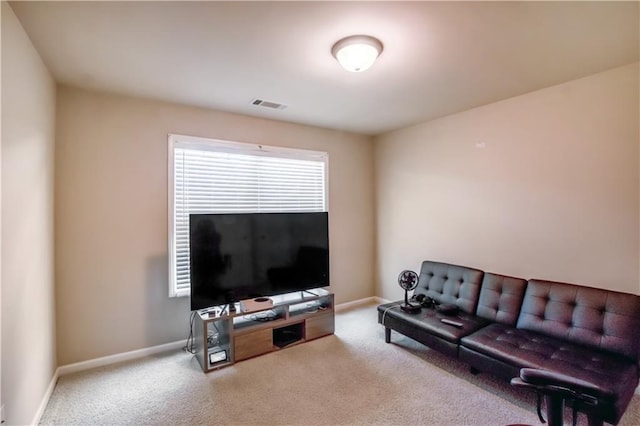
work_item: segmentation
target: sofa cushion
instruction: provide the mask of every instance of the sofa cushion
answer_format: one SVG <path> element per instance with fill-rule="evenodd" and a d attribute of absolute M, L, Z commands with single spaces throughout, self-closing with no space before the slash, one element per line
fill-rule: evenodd
<path fill-rule="evenodd" d="M 524 279 L 491 273 L 485 273 L 480 291 L 479 300 L 476 314 L 480 317 L 499 323 L 515 326 L 517 321 L 527 283 Z"/>
<path fill-rule="evenodd" d="M 524 329 L 518 329 L 502 324 L 491 324 L 476 332 L 461 339 L 461 345 L 520 368 L 526 367 L 535 368 L 561 373 L 583 380 L 597 387 L 604 397 L 612 400 L 633 390 L 638 382 L 638 368 L 637 364 L 622 356 L 611 354 Z"/>
<path fill-rule="evenodd" d="M 640 339 L 635 337 L 640 326 L 640 298 L 634 295 L 556 282 L 537 280 L 529 280 L 517 324 L 517 328 L 541 333 L 575 343 L 623 355 L 637 362 Z"/>
<path fill-rule="evenodd" d="M 455 305 L 461 311 L 471 314 L 475 313 L 478 301 L 478 297 L 483 275 L 483 271 L 477 269 L 437 262 L 428 261 L 424 261 L 421 267 L 418 285 L 413 294 L 423 294 L 434 299 L 439 303 Z"/>
<path fill-rule="evenodd" d="M 420 330 L 448 341 L 457 343 L 463 337 L 479 329 L 488 323 L 488 321 L 475 316 L 462 313 L 454 317 L 445 315 L 431 308 L 422 308 L 420 312 L 415 314 L 409 314 L 400 309 L 401 302 L 394 302 L 378 306 L 379 317 L 379 321 L 382 325 L 389 326 L 387 319 L 400 319 L 404 322 Z M 444 318 L 457 321 L 463 324 L 460 328 L 440 322 Z"/>

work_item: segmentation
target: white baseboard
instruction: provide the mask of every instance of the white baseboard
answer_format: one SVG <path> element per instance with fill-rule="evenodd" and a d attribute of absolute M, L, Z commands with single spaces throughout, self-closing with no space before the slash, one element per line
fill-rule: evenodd
<path fill-rule="evenodd" d="M 112 364 L 119 362 L 130 360 L 178 349 L 184 346 L 184 340 L 169 343 L 141 349 L 112 355 L 102 357 L 58 367 L 55 371 L 31 424 L 38 425 L 51 397 L 60 376 Z M 389 300 L 375 296 L 365 298 L 339 304 L 335 305 L 335 311 L 338 312 L 372 302 L 379 303 L 389 303 Z M 635 390 L 635 395 L 640 395 L 640 385 Z"/>
<path fill-rule="evenodd" d="M 57 368 L 35 416 L 32 424 L 37 425 L 42 417 L 59 377 L 69 374 L 104 366 L 124 361 L 131 360 L 164 352 L 181 348 L 186 343 L 182 340 L 161 345 L 141 349 L 112 355 L 97 358 L 67 365 L 61 366 Z M 382 303 L 383 299 L 374 296 L 336 305 L 334 310 L 339 311 L 344 310 L 364 304 L 372 302 Z"/>
<path fill-rule="evenodd" d="M 369 297 L 339 304 L 335 305 L 335 311 L 338 312 L 345 310 L 365 304 L 373 302 L 380 303 L 381 298 L 374 296 Z"/>
<path fill-rule="evenodd" d="M 58 367 L 55 371 L 52 379 L 45 393 L 38 409 L 31 424 L 38 425 L 47 406 L 54 389 L 60 376 L 120 362 L 139 358 L 178 349 L 184 347 L 185 340 L 168 343 L 141 349 L 112 355 L 66 365 Z"/>
<path fill-rule="evenodd" d="M 124 361 L 131 360 L 164 352 L 172 350 L 178 349 L 184 346 L 185 340 L 174 342 L 127 352 L 106 356 L 89 360 L 62 366 L 58 368 L 59 376 L 108 365 Z"/>
<path fill-rule="evenodd" d="M 40 404 L 32 422 L 30 423 L 33 425 L 38 425 L 45 410 L 55 387 L 59 376 L 59 368 L 57 368 L 54 373 L 49 385 L 46 390 L 42 400 Z"/>

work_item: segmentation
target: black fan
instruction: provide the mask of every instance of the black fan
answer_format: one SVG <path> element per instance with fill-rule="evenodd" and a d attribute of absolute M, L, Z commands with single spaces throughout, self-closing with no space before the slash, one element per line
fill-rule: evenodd
<path fill-rule="evenodd" d="M 415 271 L 407 270 L 403 270 L 398 277 L 398 282 L 401 288 L 405 290 L 404 304 L 400 307 L 405 312 L 413 314 L 419 312 L 422 308 L 418 305 L 414 305 L 409 302 L 408 297 L 408 291 L 415 289 L 418 283 L 418 276 Z"/>

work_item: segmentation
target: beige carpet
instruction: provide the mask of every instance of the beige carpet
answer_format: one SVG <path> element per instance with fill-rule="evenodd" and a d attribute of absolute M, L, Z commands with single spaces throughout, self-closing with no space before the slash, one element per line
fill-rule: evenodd
<path fill-rule="evenodd" d="M 472 376 L 465 365 L 394 333 L 391 344 L 384 344 L 384 330 L 378 323 L 374 304 L 336 314 L 336 335 L 323 338 L 239 363 L 204 375 L 193 355 L 182 352 L 174 352 L 61 377 L 42 419 L 42 424 L 81 425 L 108 424 L 153 424 L 174 425 L 219 424 L 242 425 L 260 424 L 331 425 L 353 424 L 444 425 L 505 425 L 513 423 L 539 424 L 535 411 L 533 396 L 485 374 Z M 640 426 L 640 397 L 636 396 L 620 424 Z M 581 416 L 580 424 L 587 423 Z"/>

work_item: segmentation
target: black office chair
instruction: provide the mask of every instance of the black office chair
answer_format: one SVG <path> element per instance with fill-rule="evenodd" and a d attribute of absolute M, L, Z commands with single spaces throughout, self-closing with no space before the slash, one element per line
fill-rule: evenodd
<path fill-rule="evenodd" d="M 566 375 L 532 368 L 524 368 L 520 370 L 520 377 L 511 379 L 511 385 L 535 390 L 537 394 L 537 410 L 540 421 L 545 422 L 541 409 L 541 396 L 545 399 L 547 421 L 549 426 L 563 426 L 563 416 L 565 401 L 570 402 L 573 409 L 573 425 L 576 425 L 577 411 L 586 412 L 589 426 L 603 426 L 603 421 L 597 412 L 600 393 L 598 389 L 589 383 Z"/>

